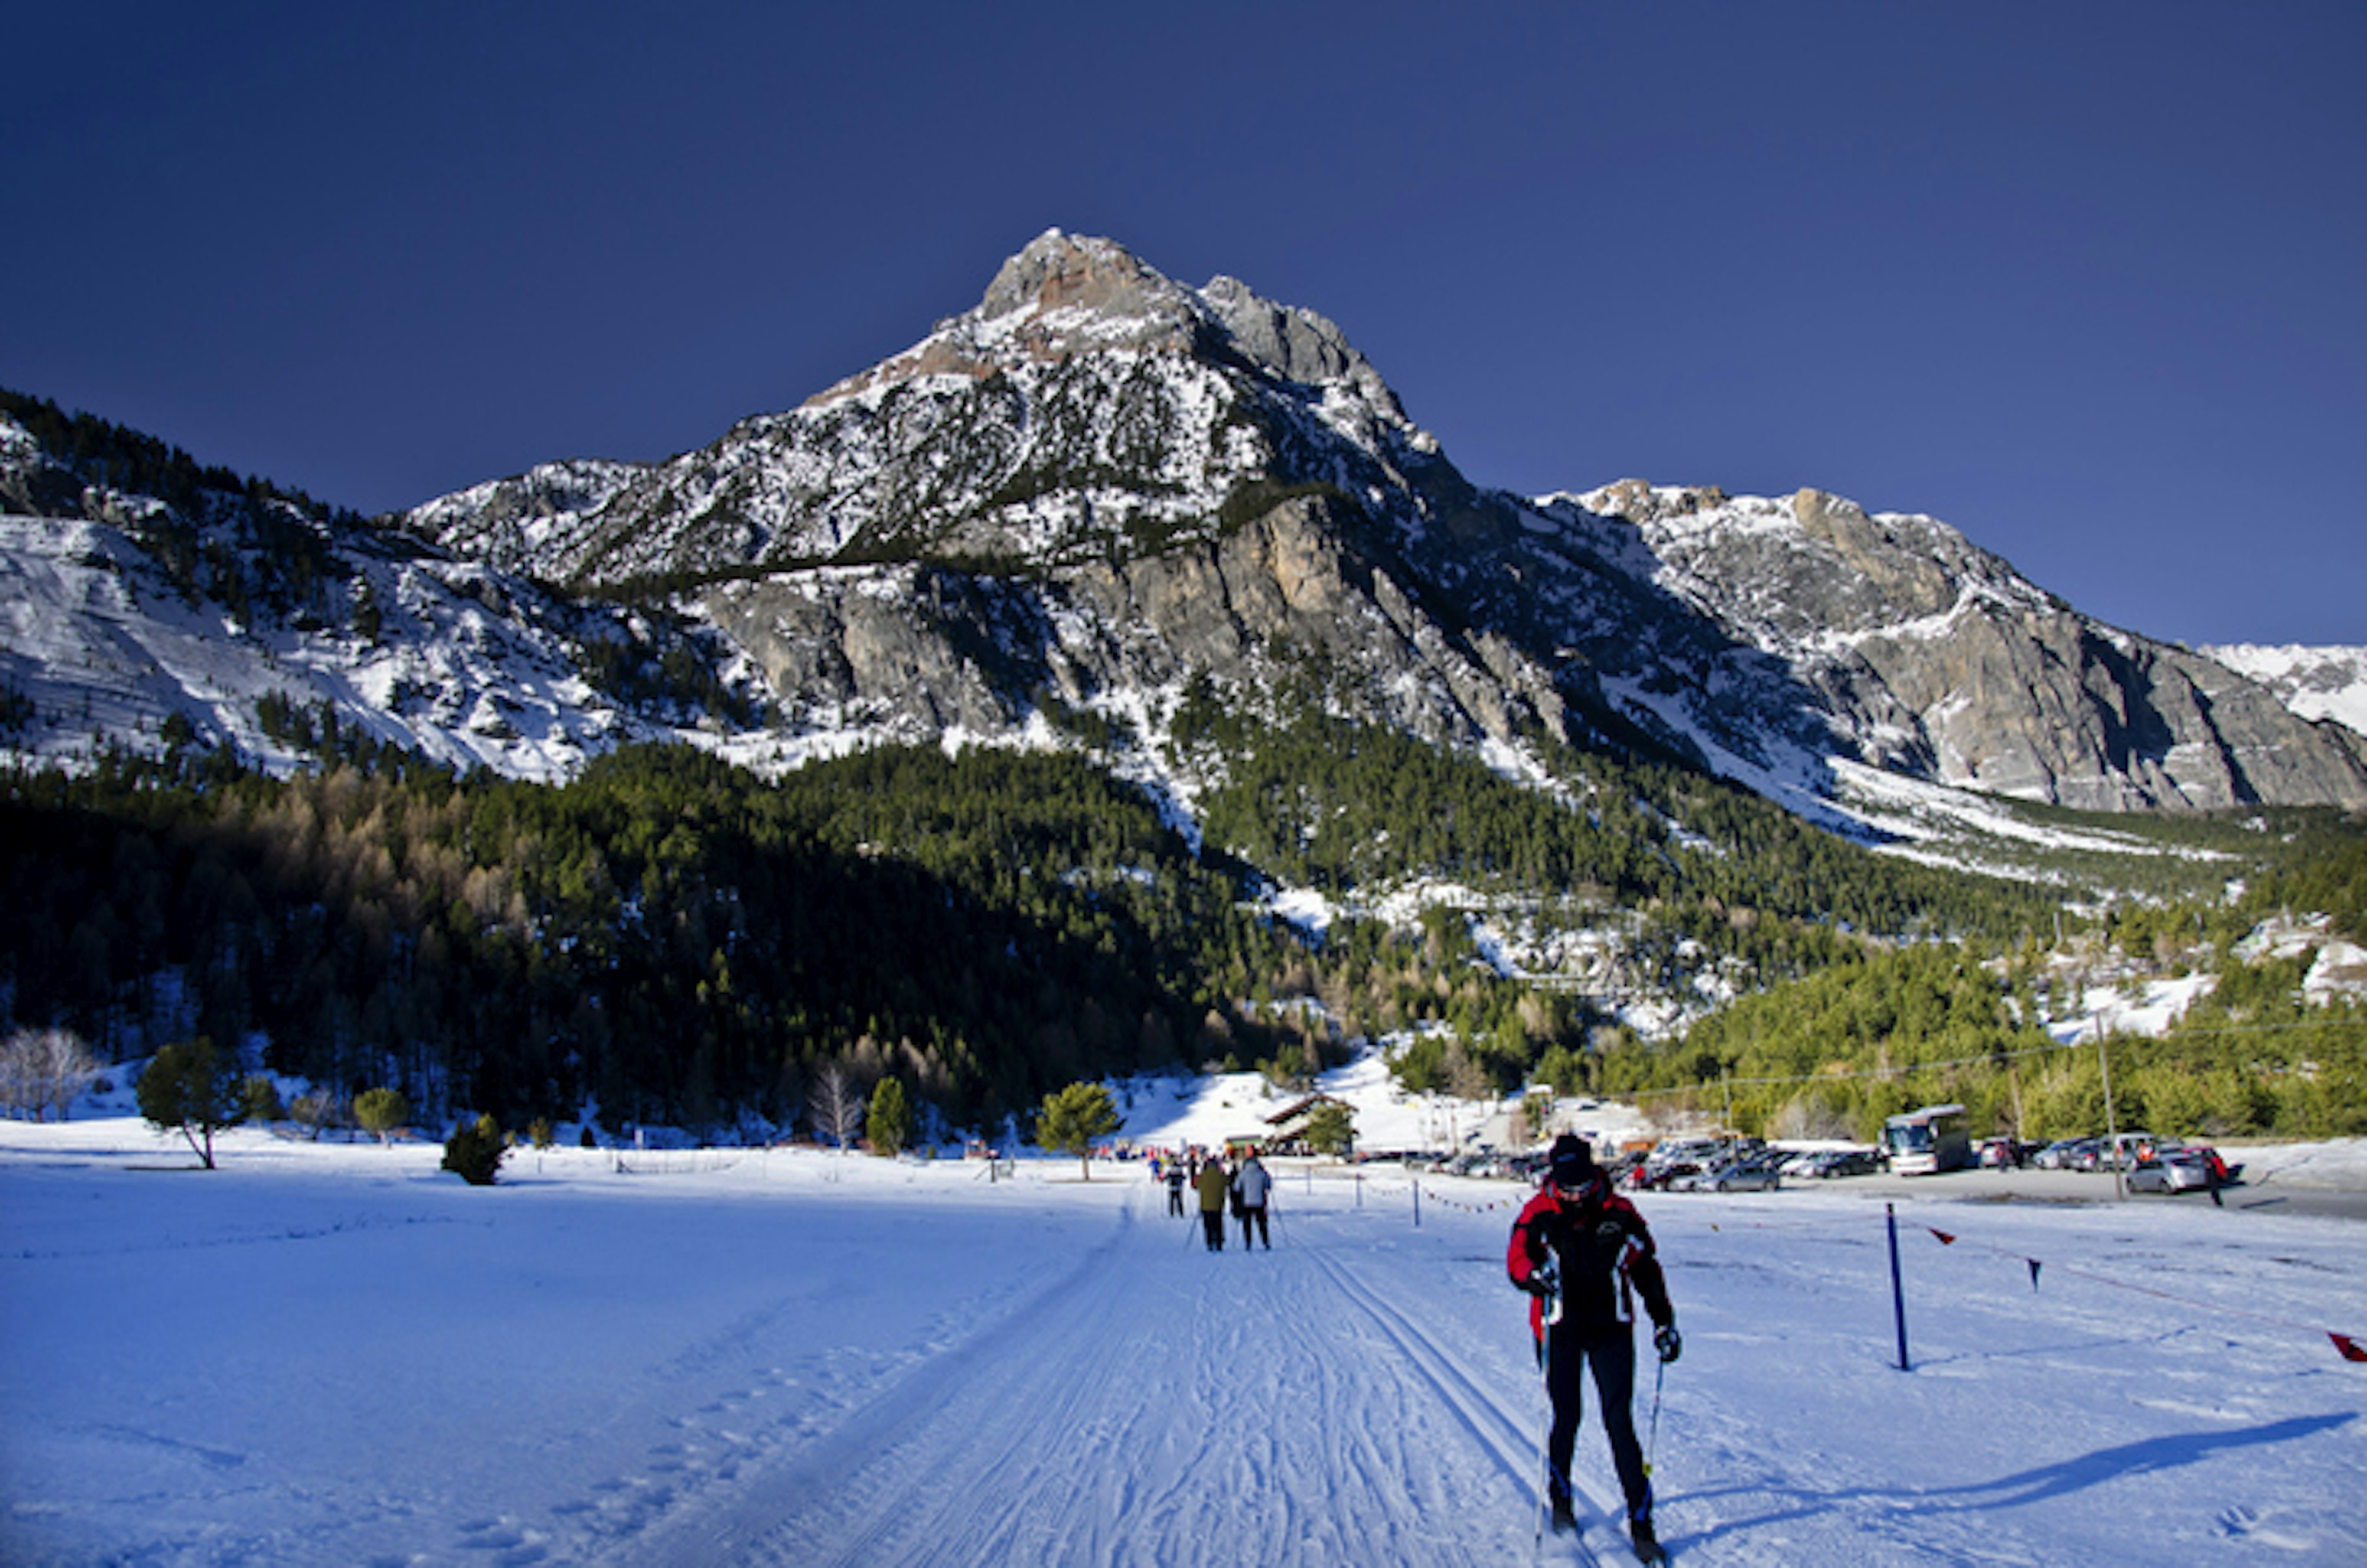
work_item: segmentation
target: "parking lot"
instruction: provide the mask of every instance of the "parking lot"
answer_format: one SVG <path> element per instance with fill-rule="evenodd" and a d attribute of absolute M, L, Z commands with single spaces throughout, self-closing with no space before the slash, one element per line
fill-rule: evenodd
<path fill-rule="evenodd" d="M 1937 1197 L 2007 1201 L 2110 1202 L 2115 1200 L 2112 1172 L 1980 1168 L 1910 1177 L 1879 1174 L 1785 1184 L 1787 1188 L 1852 1192 L 1881 1197 L 1907 1195 L 1927 1200 Z M 2273 1177 L 2259 1184 L 2240 1180 L 2221 1193 L 2226 1209 L 2367 1220 L 2367 1191 L 2298 1186 L 2278 1182 Z M 2171 1196 L 2144 1195 L 2128 1200 L 2134 1202 L 2210 1206 L 2208 1196 L 2198 1191 Z"/>

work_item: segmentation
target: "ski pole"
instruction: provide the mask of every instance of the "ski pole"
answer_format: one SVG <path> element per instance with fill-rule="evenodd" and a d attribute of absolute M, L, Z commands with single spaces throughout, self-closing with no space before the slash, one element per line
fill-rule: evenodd
<path fill-rule="evenodd" d="M 1643 1472 L 1648 1479 L 1653 1471 L 1653 1456 L 1656 1452 L 1658 1417 L 1660 1410 L 1662 1388 L 1667 1362 L 1663 1359 L 1659 1361 L 1656 1372 L 1654 1399 L 1649 1420 L 1649 1431 Z"/>
<path fill-rule="evenodd" d="M 1545 1422 L 1540 1435 L 1538 1496 L 1532 1549 L 1542 1558 L 1543 1543 L 1549 1504 L 1552 1409 L 1550 1342 L 1551 1338 L 1551 1313 L 1548 1307 L 1542 1324 L 1539 1343 L 1540 1387 L 1545 1398 Z"/>
<path fill-rule="evenodd" d="M 1539 1450 L 1538 1510 L 1535 1522 L 1534 1546 L 1541 1558 L 1551 1496 L 1551 1437 L 1554 1419 L 1551 1347 L 1553 1326 L 1559 1314 L 1557 1270 L 1541 1274 L 1548 1292 L 1541 1297 L 1539 1346 L 1540 1388 L 1544 1395 L 1544 1423 L 1541 1430 Z"/>

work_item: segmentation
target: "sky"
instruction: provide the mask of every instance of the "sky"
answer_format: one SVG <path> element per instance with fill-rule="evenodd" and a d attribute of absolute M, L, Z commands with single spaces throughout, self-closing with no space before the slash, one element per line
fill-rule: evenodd
<path fill-rule="evenodd" d="M 2179 642 L 2367 643 L 2367 528 L 2352 475 L 2367 447 L 2367 4 L 1828 0 L 1490 0 L 1478 6 L 1222 0 L 1181 6 L 877 0 L 866 6 L 411 3 L 381 6 L 83 0 L 15 11 L 0 127 L 11 218 L 0 269 L 0 384 L 153 433 L 198 457 L 375 513 L 569 456 L 654 459 L 708 444 L 745 415 L 791 407 L 976 303 L 1002 260 L 1049 226 L 1112 238 L 1184 283 L 1225 274 L 1336 321 L 1473 480 L 1532 494 L 1636 478 L 1770 495 L 1807 486 L 1947 521 L 2089 615 Z"/>

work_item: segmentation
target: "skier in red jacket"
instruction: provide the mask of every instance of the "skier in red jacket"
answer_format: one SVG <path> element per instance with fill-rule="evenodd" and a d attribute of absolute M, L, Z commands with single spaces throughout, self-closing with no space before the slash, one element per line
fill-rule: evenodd
<path fill-rule="evenodd" d="M 1556 1529 L 1574 1527 L 1568 1476 L 1582 1410 L 1581 1367 L 1591 1366 L 1637 1555 L 1646 1563 L 1661 1560 L 1652 1523 L 1652 1495 L 1631 1411 L 1636 1359 L 1632 1327 L 1637 1292 L 1657 1327 L 1653 1342 L 1662 1362 L 1676 1360 L 1682 1348 L 1662 1270 L 1647 1225 L 1631 1202 L 1613 1190 L 1584 1140 L 1566 1133 L 1553 1145 L 1547 1179 L 1513 1224 L 1506 1259 L 1511 1281 L 1532 1296 L 1530 1320 L 1554 1413 L 1547 1444 L 1548 1483 Z"/>

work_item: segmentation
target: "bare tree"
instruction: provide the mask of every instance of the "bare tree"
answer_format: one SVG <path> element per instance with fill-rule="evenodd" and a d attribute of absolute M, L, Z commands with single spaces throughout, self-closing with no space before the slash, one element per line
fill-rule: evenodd
<path fill-rule="evenodd" d="M 862 1130 L 867 1108 L 860 1089 L 845 1067 L 834 1061 L 823 1066 L 815 1077 L 808 1109 L 809 1121 L 818 1134 L 842 1149 L 848 1147 Z"/>
<path fill-rule="evenodd" d="M 0 1102 L 13 1114 L 28 1114 L 38 1122 L 53 1110 L 61 1122 L 67 1119 L 72 1104 L 99 1076 L 103 1068 L 80 1037 L 62 1028 L 18 1030 L 0 1044 Z"/>

